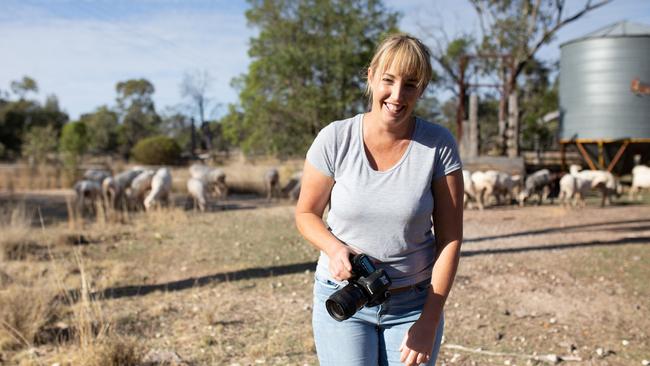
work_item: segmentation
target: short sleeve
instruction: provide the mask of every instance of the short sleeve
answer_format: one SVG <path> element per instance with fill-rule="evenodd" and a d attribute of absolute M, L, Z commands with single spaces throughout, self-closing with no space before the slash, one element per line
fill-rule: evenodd
<path fill-rule="evenodd" d="M 308 162 L 325 175 L 330 177 L 334 177 L 335 173 L 336 139 L 336 133 L 334 124 L 330 124 L 321 130 L 312 143 L 307 153 L 306 158 Z"/>
<path fill-rule="evenodd" d="M 448 130 L 444 129 L 444 133 L 436 150 L 436 159 L 433 180 L 449 174 L 452 172 L 462 168 L 462 164 L 457 145 L 453 136 Z"/>

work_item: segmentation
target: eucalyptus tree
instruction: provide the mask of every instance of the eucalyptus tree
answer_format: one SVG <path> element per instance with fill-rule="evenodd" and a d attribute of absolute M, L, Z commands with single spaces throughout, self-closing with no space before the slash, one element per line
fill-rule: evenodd
<path fill-rule="evenodd" d="M 153 100 L 153 94 L 155 89 L 152 83 L 145 79 L 132 79 L 116 83 L 116 88 L 117 96 L 116 100 L 120 114 L 121 124 L 119 128 L 119 137 L 120 149 L 123 154 L 127 155 L 134 145 L 140 140 L 146 137 L 154 135 L 157 131 L 161 120 L 159 116 L 156 112 Z"/>
<path fill-rule="evenodd" d="M 229 107 L 229 114 L 223 118 L 224 132 L 247 152 L 262 152 L 283 155 L 303 153 L 319 130 L 331 121 L 344 118 L 365 110 L 367 101 L 363 94 L 367 67 L 376 45 L 383 35 L 396 29 L 398 14 L 388 10 L 379 0 L 249 0 L 250 9 L 246 13 L 249 26 L 259 29 L 258 35 L 250 40 L 249 54 L 251 61 L 247 73 L 234 80 L 233 84 L 239 91 L 239 104 Z"/>

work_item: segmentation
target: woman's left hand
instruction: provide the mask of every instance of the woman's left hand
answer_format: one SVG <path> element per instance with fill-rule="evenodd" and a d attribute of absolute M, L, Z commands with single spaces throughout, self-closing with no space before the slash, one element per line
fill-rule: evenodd
<path fill-rule="evenodd" d="M 400 348 L 401 355 L 399 360 L 407 366 L 416 366 L 422 363 L 427 363 L 430 359 L 436 334 L 436 327 L 431 324 L 425 324 L 425 321 L 417 320 L 405 335 Z"/>

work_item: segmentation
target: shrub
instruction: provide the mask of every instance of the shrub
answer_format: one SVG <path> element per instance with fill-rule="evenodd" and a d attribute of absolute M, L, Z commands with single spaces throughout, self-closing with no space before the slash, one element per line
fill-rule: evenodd
<path fill-rule="evenodd" d="M 135 160 L 143 164 L 156 165 L 174 164 L 178 162 L 181 153 L 181 149 L 178 143 L 174 139 L 162 135 L 141 139 L 134 147 L 131 152 Z"/>

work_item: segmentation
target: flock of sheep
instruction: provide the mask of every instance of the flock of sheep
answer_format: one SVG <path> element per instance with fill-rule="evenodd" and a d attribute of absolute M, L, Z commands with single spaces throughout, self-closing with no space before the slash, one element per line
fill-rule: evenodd
<path fill-rule="evenodd" d="M 516 200 L 521 207 L 529 200 L 535 198 L 538 205 L 555 194 L 563 205 L 585 206 L 585 196 L 593 190 L 601 194 L 601 206 L 608 204 L 613 195 L 619 197 L 622 193 L 622 186 L 612 173 L 602 170 L 583 170 L 577 165 L 571 165 L 569 173 L 563 175 L 552 173 L 547 169 L 542 169 L 527 176 L 525 180 L 518 176 L 494 170 L 471 172 L 463 169 L 464 187 L 464 202 L 467 207 L 473 200 L 481 210 L 493 199 L 497 205 L 503 202 L 507 203 Z M 632 184 L 629 191 L 630 201 L 641 197 L 639 195 L 641 190 L 650 188 L 650 167 L 643 165 L 636 165 L 632 171 Z"/>
<path fill-rule="evenodd" d="M 498 205 L 515 201 L 521 206 L 534 199 L 539 204 L 555 195 L 563 205 L 585 206 L 585 196 L 591 191 L 597 191 L 602 198 L 601 207 L 609 203 L 612 196 L 621 196 L 622 186 L 614 175 L 609 172 L 601 170 L 581 170 L 581 166 L 571 165 L 569 173 L 562 175 L 550 172 L 547 168 L 537 171 L 524 178 L 495 170 L 469 172 L 463 169 L 465 205 L 475 203 L 480 210 L 493 201 Z M 163 167 L 156 170 L 142 167 L 135 167 L 113 176 L 108 171 L 91 169 L 85 172 L 83 179 L 74 185 L 76 208 L 81 212 L 86 206 L 93 212 L 98 202 L 106 209 L 129 210 L 149 210 L 162 205 L 169 205 L 172 186 L 172 176 L 169 168 Z M 204 212 L 212 196 L 222 198 L 228 195 L 225 172 L 221 169 L 196 163 L 189 167 L 190 176 L 187 181 L 187 191 L 194 203 L 194 207 Z M 284 187 L 280 187 L 280 175 L 277 168 L 271 168 L 264 173 L 262 178 L 267 201 L 282 196 L 287 196 L 295 202 L 300 191 L 302 172 L 293 174 Z M 637 199 L 642 189 L 650 189 L 650 166 L 638 165 L 632 169 L 632 184 L 629 192 L 630 200 Z"/>
<path fill-rule="evenodd" d="M 143 210 L 148 211 L 160 206 L 169 206 L 172 187 L 172 176 L 169 168 L 163 167 L 156 170 L 142 167 L 134 167 L 113 176 L 109 171 L 103 170 L 90 169 L 85 172 L 83 178 L 74 185 L 75 199 L 75 206 L 79 214 L 86 209 L 94 213 L 98 204 L 106 210 Z M 194 207 L 205 212 L 210 197 L 217 197 L 222 198 L 228 196 L 228 189 L 225 172 L 221 169 L 197 163 L 190 166 L 189 171 L 190 175 L 187 181 L 187 191 L 194 203 Z M 301 172 L 294 174 L 284 188 L 280 188 L 279 171 L 275 168 L 270 168 L 263 177 L 267 200 L 278 197 L 283 193 L 288 195 L 293 201 L 297 200 L 300 190 Z"/>

